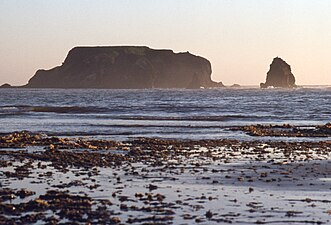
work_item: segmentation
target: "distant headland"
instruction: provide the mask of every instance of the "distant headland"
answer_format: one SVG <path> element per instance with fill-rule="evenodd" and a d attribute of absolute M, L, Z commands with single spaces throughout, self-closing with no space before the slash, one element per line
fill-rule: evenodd
<path fill-rule="evenodd" d="M 24 87 L 29 88 L 88 88 L 131 89 L 154 88 L 186 88 L 193 89 L 203 87 L 220 87 L 225 86 L 220 82 L 215 82 L 211 80 L 211 75 L 212 71 L 210 62 L 206 59 L 202 57 L 193 55 L 188 52 L 182 53 L 175 53 L 171 50 L 155 50 L 148 47 L 140 46 L 114 46 L 112 47 L 76 47 L 70 50 L 63 64 L 49 70 L 38 70 L 35 74 Z"/>

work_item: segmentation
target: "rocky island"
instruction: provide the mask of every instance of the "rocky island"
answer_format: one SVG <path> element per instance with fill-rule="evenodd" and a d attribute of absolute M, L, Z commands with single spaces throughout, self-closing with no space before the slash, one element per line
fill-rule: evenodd
<path fill-rule="evenodd" d="M 12 88 L 12 86 L 10 84 L 6 83 L 2 85 L 1 84 L 0 88 Z"/>
<path fill-rule="evenodd" d="M 266 82 L 264 83 L 260 83 L 260 87 L 263 88 L 274 87 L 278 87 L 291 88 L 296 87 L 294 74 L 292 74 L 290 65 L 286 63 L 282 58 L 277 57 L 275 58 L 274 58 L 267 73 Z"/>
<path fill-rule="evenodd" d="M 76 47 L 70 50 L 63 64 L 49 70 L 38 70 L 35 74 L 24 87 L 29 88 L 103 88 L 126 89 L 157 88 L 180 88 L 223 87 L 222 82 L 217 83 L 211 80 L 211 75 L 212 71 L 210 62 L 206 59 L 189 53 L 175 53 L 171 50 L 155 50 L 147 47 L 139 46 L 115 46 L 113 47 Z"/>

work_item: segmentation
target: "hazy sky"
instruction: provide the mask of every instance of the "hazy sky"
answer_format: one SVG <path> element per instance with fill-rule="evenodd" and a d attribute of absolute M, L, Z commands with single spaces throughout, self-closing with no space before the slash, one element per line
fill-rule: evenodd
<path fill-rule="evenodd" d="M 211 61 L 213 70 L 212 78 L 228 85 L 235 83 L 247 85 L 256 85 L 265 80 L 266 73 L 273 58 L 277 56 L 281 57 L 291 65 L 298 84 L 316 84 L 331 85 L 331 0 L 0 0 L 0 84 L 7 82 L 15 85 L 24 84 L 32 77 L 37 69 L 49 69 L 62 63 L 70 49 L 75 46 L 130 45 L 144 45 L 159 49 L 172 49 L 176 52 L 186 51 L 205 57 Z"/>

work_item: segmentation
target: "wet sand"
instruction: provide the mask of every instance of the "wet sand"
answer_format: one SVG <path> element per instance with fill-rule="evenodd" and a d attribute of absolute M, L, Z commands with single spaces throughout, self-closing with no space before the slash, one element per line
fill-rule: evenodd
<path fill-rule="evenodd" d="M 53 137 L 27 132 L 17 133 L 0 136 L 0 224 L 160 224 L 292 224 L 331 224 L 331 141 L 309 142 L 283 142 L 223 140 L 181 141 L 140 138 L 124 142 Z"/>

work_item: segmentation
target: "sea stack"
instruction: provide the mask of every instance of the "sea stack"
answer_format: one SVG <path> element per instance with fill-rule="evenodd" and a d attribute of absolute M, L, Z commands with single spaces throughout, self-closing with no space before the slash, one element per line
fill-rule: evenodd
<path fill-rule="evenodd" d="M 267 73 L 266 82 L 264 83 L 260 83 L 260 88 L 276 87 L 291 88 L 296 87 L 294 74 L 292 74 L 290 65 L 286 63 L 282 58 L 277 57 L 275 58 L 274 58 Z"/>
<path fill-rule="evenodd" d="M 217 83 L 211 80 L 211 75 L 212 71 L 210 62 L 205 58 L 188 53 L 190 52 L 179 53 L 175 53 L 171 50 L 156 50 L 142 46 L 114 46 L 110 47 L 76 47 L 70 50 L 65 60 L 62 65 L 49 70 L 38 70 L 35 74 L 24 87 L 31 88 L 103 88 L 126 89 L 159 88 L 189 88 L 212 87 L 223 87 L 222 82 Z"/>

